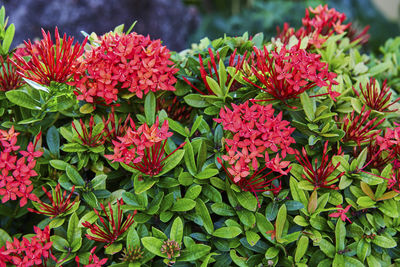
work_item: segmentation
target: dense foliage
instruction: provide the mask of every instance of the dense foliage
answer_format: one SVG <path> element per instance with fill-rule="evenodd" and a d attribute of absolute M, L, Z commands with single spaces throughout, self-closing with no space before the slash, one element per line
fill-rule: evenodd
<path fill-rule="evenodd" d="M 4 7 L 0 11 L 0 199 L 0 266 L 275 266 L 387 266 L 398 263 L 400 235 L 400 126 L 398 109 L 400 97 L 400 38 L 390 39 L 381 48 L 381 54 L 364 54 L 360 49 L 368 40 L 368 28 L 357 31 L 342 13 L 324 6 L 307 9 L 300 28 L 282 24 L 274 39 L 265 39 L 263 33 L 210 40 L 206 38 L 179 53 L 170 51 L 161 42 L 124 29 L 123 25 L 102 36 L 87 34 L 83 43 L 74 42 L 74 38 L 43 31 L 43 38 L 35 42 L 28 41 L 14 50 L 10 50 L 15 28 L 7 23 Z"/>

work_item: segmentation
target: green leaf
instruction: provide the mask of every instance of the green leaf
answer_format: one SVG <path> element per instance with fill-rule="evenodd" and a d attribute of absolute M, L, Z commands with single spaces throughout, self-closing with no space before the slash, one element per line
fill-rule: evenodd
<path fill-rule="evenodd" d="M 197 199 L 196 200 L 196 214 L 199 215 L 203 222 L 203 225 L 207 232 L 207 233 L 212 234 L 214 230 L 214 228 L 212 220 L 208 210 L 206 206 L 203 201 L 199 198 Z"/>
<path fill-rule="evenodd" d="M 177 258 L 177 261 L 186 261 L 191 262 L 201 258 L 208 254 L 211 249 L 211 247 L 203 244 L 194 244 L 181 251 L 181 253 L 180 257 Z"/>
<path fill-rule="evenodd" d="M 220 203 L 215 203 L 211 205 L 211 210 L 218 215 L 223 216 L 235 216 L 236 214 L 234 210 L 231 206 L 226 204 L 222 202 Z"/>
<path fill-rule="evenodd" d="M 5 33 L 4 38 L 2 44 L 2 49 L 4 53 L 5 54 L 9 53 L 8 52 L 14 37 L 15 32 L 15 28 L 14 24 L 10 24 L 7 29 Z"/>
<path fill-rule="evenodd" d="M 82 105 L 79 110 L 82 114 L 89 114 L 93 112 L 94 110 L 94 105 L 89 103 L 85 103 L 87 104 Z"/>
<path fill-rule="evenodd" d="M 37 100 L 33 99 L 31 95 L 30 95 L 24 91 L 18 90 L 14 90 L 6 92 L 6 96 L 8 100 L 17 105 L 26 108 L 34 110 L 41 110 L 41 104 Z"/>
<path fill-rule="evenodd" d="M 78 228 L 79 220 L 78 215 L 77 217 L 76 213 L 73 213 L 70 218 L 69 220 L 67 232 L 67 239 L 69 243 L 70 244 L 71 244 L 72 251 L 70 252 L 74 252 L 78 251 L 81 246 L 82 242 L 81 233 L 81 228 Z"/>
<path fill-rule="evenodd" d="M 177 217 L 174 221 L 172 225 L 170 235 L 170 239 L 175 241 L 179 243 L 183 242 L 182 241 L 183 235 L 183 225 L 182 221 L 180 217 Z"/>
<path fill-rule="evenodd" d="M 359 259 L 363 262 L 364 262 L 366 257 L 371 254 L 371 244 L 367 242 L 363 239 L 360 239 L 357 245 L 357 255 Z"/>
<path fill-rule="evenodd" d="M 76 143 L 68 143 L 63 145 L 62 150 L 65 152 L 83 152 L 88 150 L 88 148 L 80 144 Z"/>
<path fill-rule="evenodd" d="M 202 186 L 200 185 L 195 185 L 193 186 L 192 186 L 187 190 L 185 194 L 185 198 L 187 198 L 195 200 L 200 194 L 202 190 Z"/>
<path fill-rule="evenodd" d="M 56 249 L 57 251 L 64 252 L 68 252 L 68 250 L 70 247 L 68 241 L 61 237 L 56 235 L 54 235 L 50 237 L 51 242 L 53 242 L 52 247 Z"/>
<path fill-rule="evenodd" d="M 82 193 L 83 198 L 87 204 L 88 204 L 93 208 L 97 208 L 98 204 L 98 201 L 96 197 L 93 192 L 83 192 L 83 195 Z"/>
<path fill-rule="evenodd" d="M 300 262 L 300 261 L 305 254 L 308 248 L 309 241 L 308 237 L 305 236 L 301 236 L 297 244 L 297 246 L 295 254 L 295 262 Z"/>
<path fill-rule="evenodd" d="M 210 102 L 209 104 L 200 94 L 189 94 L 184 97 L 185 102 L 190 106 L 197 108 L 204 108 L 210 106 Z"/>
<path fill-rule="evenodd" d="M 108 255 L 113 255 L 121 251 L 123 246 L 122 247 L 122 243 L 112 243 L 112 244 L 106 247 L 105 250 L 105 254 Z"/>
<path fill-rule="evenodd" d="M 163 175 L 167 173 L 176 167 L 181 161 L 184 156 L 186 150 L 180 149 L 176 151 L 165 160 L 163 169 L 162 170 L 159 174 L 154 177 L 158 177 Z"/>
<path fill-rule="evenodd" d="M 140 246 L 140 239 L 138 233 L 134 227 L 130 227 L 128 231 L 128 233 L 126 239 L 126 247 L 130 247 L 135 248 L 136 246 Z"/>
<path fill-rule="evenodd" d="M 25 82 L 31 86 L 33 88 L 37 90 L 43 91 L 47 93 L 49 93 L 49 89 L 46 87 L 38 83 L 28 79 L 24 78 L 23 78 Z"/>
<path fill-rule="evenodd" d="M 237 199 L 241 206 L 251 211 L 256 211 L 257 207 L 257 200 L 253 193 L 247 191 L 245 192 L 241 192 L 236 194 Z"/>
<path fill-rule="evenodd" d="M 396 240 L 395 242 L 392 238 L 391 238 L 384 236 L 375 236 L 375 237 L 372 241 L 374 244 L 383 248 L 393 248 L 397 246 Z"/>
<path fill-rule="evenodd" d="M 271 240 L 271 237 L 265 232 L 269 231 L 274 230 L 274 228 L 273 224 L 269 221 L 268 222 L 267 218 L 260 213 L 257 212 L 255 215 L 256 217 L 257 227 L 260 232 L 263 236 L 269 240 Z"/>
<path fill-rule="evenodd" d="M 136 194 L 140 194 L 147 191 L 148 190 L 158 181 L 152 177 L 146 177 L 140 180 L 141 175 L 139 174 L 138 174 L 134 176 L 134 186 L 135 192 Z"/>
<path fill-rule="evenodd" d="M 330 242 L 325 239 L 321 239 L 321 240 L 318 244 L 322 252 L 324 252 L 328 257 L 333 258 L 334 258 L 336 251 L 335 252 L 335 247 Z"/>
<path fill-rule="evenodd" d="M 50 229 L 56 228 L 62 225 L 65 221 L 65 217 L 57 217 L 55 218 L 54 218 L 50 221 L 49 226 Z"/>
<path fill-rule="evenodd" d="M 46 137 L 46 139 L 49 150 L 51 154 L 55 155 L 59 155 L 60 145 L 60 139 L 59 134 L 56 127 L 54 125 L 47 130 Z"/>
<path fill-rule="evenodd" d="M 67 167 L 68 166 L 69 166 L 71 165 L 65 162 L 66 161 L 58 160 L 50 160 L 49 162 L 52 167 L 56 169 L 65 171 Z"/>
<path fill-rule="evenodd" d="M 336 224 L 335 232 L 336 242 L 336 251 L 342 250 L 346 249 L 345 248 L 346 229 L 344 223 L 342 220 L 338 220 Z"/>
<path fill-rule="evenodd" d="M 279 240 L 282 236 L 287 215 L 287 210 L 285 205 L 283 204 L 279 209 L 276 221 L 276 238 L 279 243 Z"/>
<path fill-rule="evenodd" d="M 167 256 L 161 253 L 161 249 L 163 242 L 163 241 L 157 238 L 148 236 L 149 237 L 145 237 L 141 238 L 141 241 L 143 245 L 147 250 L 156 255 L 164 258 Z"/>
<path fill-rule="evenodd" d="M 216 229 L 213 233 L 214 236 L 221 238 L 230 239 L 235 237 L 242 233 L 242 231 L 239 227 L 235 226 L 229 226 L 227 227 L 222 227 L 218 229 Z"/>
<path fill-rule="evenodd" d="M 312 101 L 311 99 L 305 91 L 304 93 L 300 94 L 300 99 L 305 113 L 309 121 L 314 121 L 315 117 L 315 108 L 316 110 L 315 104 L 315 100 L 313 99 Z"/>
<path fill-rule="evenodd" d="M 231 249 L 233 250 L 230 250 L 230 256 L 234 263 L 239 266 L 242 267 L 247 267 L 250 265 L 247 265 L 246 260 L 246 258 L 238 256 L 235 250 Z"/>
<path fill-rule="evenodd" d="M 198 116 L 194 122 L 190 132 L 190 136 L 192 136 L 196 131 L 200 125 L 203 119 L 203 117 L 202 116 Z"/>
<path fill-rule="evenodd" d="M 194 157 L 194 153 L 192 145 L 189 140 L 190 139 L 186 139 L 186 143 L 184 147 L 185 151 L 184 156 L 185 164 L 190 174 L 192 174 L 194 177 L 197 173 L 197 169 Z"/>
<path fill-rule="evenodd" d="M 172 130 L 176 132 L 185 137 L 189 137 L 189 132 L 185 130 L 185 128 L 178 122 L 177 122 L 170 118 L 168 118 L 169 126 Z"/>
<path fill-rule="evenodd" d="M 256 232 L 249 230 L 245 232 L 246 236 L 246 238 L 247 242 L 251 245 L 249 246 L 255 246 L 259 240 L 260 238 L 260 237 Z"/>
<path fill-rule="evenodd" d="M 78 172 L 72 166 L 68 165 L 67 167 L 66 165 L 66 173 L 68 177 L 71 181 L 74 184 L 78 186 L 84 186 L 85 184 L 84 180 L 82 178 Z"/>
<path fill-rule="evenodd" d="M 196 205 L 196 201 L 192 200 L 193 199 L 182 198 L 181 199 L 177 199 L 173 205 L 171 209 L 171 211 L 183 212 L 186 211 L 192 210 Z"/>
<path fill-rule="evenodd" d="M 215 94 L 216 96 L 220 97 L 224 97 L 224 93 L 221 88 L 215 80 L 208 76 L 206 76 L 206 80 L 210 88 Z"/>
<path fill-rule="evenodd" d="M 219 170 L 214 168 L 205 168 L 204 170 L 194 176 L 199 179 L 207 179 L 211 177 L 216 176 L 219 172 Z M 207 166 L 208 167 L 211 165 Z"/>
<path fill-rule="evenodd" d="M 9 234 L 4 230 L 0 228 L 0 247 L 2 247 L 6 245 L 6 241 L 12 241 L 12 240 Z"/>
<path fill-rule="evenodd" d="M 144 105 L 144 109 L 146 120 L 148 125 L 153 125 L 155 121 L 156 105 L 156 98 L 153 92 L 150 91 L 147 95 L 146 94 Z"/>
<path fill-rule="evenodd" d="M 268 259 L 272 259 L 276 257 L 276 255 L 277 257 L 279 253 L 279 249 L 275 247 L 272 247 L 268 248 L 265 254 L 265 258 Z"/>

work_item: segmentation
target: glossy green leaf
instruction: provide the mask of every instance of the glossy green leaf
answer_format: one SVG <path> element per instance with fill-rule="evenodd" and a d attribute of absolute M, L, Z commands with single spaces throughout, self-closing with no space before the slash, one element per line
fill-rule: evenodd
<path fill-rule="evenodd" d="M 170 239 L 175 241 L 179 243 L 183 242 L 182 241 L 183 235 L 183 223 L 180 217 L 177 217 L 174 221 L 172 225 L 170 235 Z"/>
<path fill-rule="evenodd" d="M 207 232 L 207 233 L 212 234 L 214 230 L 214 228 L 212 220 L 208 210 L 206 206 L 203 201 L 199 198 L 197 199 L 196 200 L 196 214 L 198 214 L 202 220 L 203 221 L 203 225 Z"/>
<path fill-rule="evenodd" d="M 230 239 L 235 237 L 239 235 L 242 231 L 239 227 L 233 226 L 229 226 L 227 227 L 222 227 L 218 229 L 216 229 L 213 233 L 214 236 L 221 238 Z"/>

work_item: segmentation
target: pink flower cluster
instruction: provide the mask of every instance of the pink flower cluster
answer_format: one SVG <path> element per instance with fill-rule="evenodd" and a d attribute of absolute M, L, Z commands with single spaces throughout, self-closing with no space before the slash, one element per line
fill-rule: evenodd
<path fill-rule="evenodd" d="M 20 147 L 16 145 L 19 133 L 15 132 L 13 126 L 8 132 L 0 129 L 0 193 L 2 203 L 19 198 L 21 207 L 27 203 L 28 199 L 33 200 L 37 200 L 37 197 L 32 193 L 33 187 L 32 182 L 30 178 L 38 175 L 34 169 L 36 162 L 35 158 L 40 157 L 43 152 L 34 150 L 35 144 L 29 143 L 26 151 L 19 150 L 19 153 L 23 156 L 18 158 L 17 153 Z M 39 135 L 35 143 L 38 141 Z"/>
<path fill-rule="evenodd" d="M 289 146 L 296 142 L 291 135 L 295 129 L 289 126 L 289 122 L 282 119 L 282 112 L 275 117 L 274 110 L 271 105 L 264 106 L 256 104 L 249 106 L 249 100 L 243 104 L 238 105 L 232 104 L 232 110 L 226 107 L 220 111 L 220 119 L 213 119 L 217 122 L 222 124 L 224 130 L 229 132 L 230 138 L 225 138 L 227 154 L 222 156 L 223 160 L 228 163 L 231 167 L 227 168 L 228 174 L 234 183 L 240 186 L 243 181 L 251 181 L 256 188 L 249 188 L 249 183 L 242 184 L 245 190 L 256 191 L 251 189 L 262 189 L 256 185 L 265 186 L 265 181 L 266 177 L 262 176 L 261 180 L 256 179 L 266 168 L 284 175 L 288 174 L 288 169 L 286 169 L 290 162 L 288 161 L 283 161 L 287 154 L 293 154 L 296 152 Z M 270 154 L 275 154 L 275 156 L 270 158 Z M 249 175 L 253 173 L 249 179 Z"/>
<path fill-rule="evenodd" d="M 136 127 L 132 119 L 129 118 L 130 122 L 130 126 L 123 137 L 119 137 L 111 142 L 113 143 L 114 154 L 110 155 L 105 155 L 106 159 L 124 163 L 133 168 L 147 175 L 153 176 L 158 174 L 164 166 L 163 161 L 173 154 L 178 149 L 184 145 L 184 143 L 182 144 L 174 151 L 167 156 L 165 156 L 165 147 L 167 139 L 172 136 L 172 132 L 168 132 L 169 128 L 168 122 L 166 119 L 159 129 L 159 120 L 157 116 L 156 122 L 150 127 L 145 123 L 136 129 Z"/>
<path fill-rule="evenodd" d="M 73 84 L 79 89 L 76 93 L 78 100 L 84 100 L 90 103 L 94 103 L 102 100 L 107 104 L 117 101 L 119 92 L 125 89 L 141 98 L 150 91 L 155 92 L 161 90 L 175 91 L 173 84 L 177 81 L 173 75 L 179 70 L 172 67 L 169 50 L 164 46 L 162 46 L 160 40 L 151 41 L 149 36 L 145 37 L 136 33 L 127 34 L 119 34 L 109 33 L 102 36 L 98 46 L 93 45 L 91 50 L 86 52 L 83 61 L 85 68 L 75 75 Z"/>
<path fill-rule="evenodd" d="M 50 251 L 52 244 L 50 241 L 50 230 L 47 225 L 44 230 L 42 230 L 34 225 L 34 230 L 36 235 L 30 238 L 30 239 L 23 237 L 20 242 L 16 237 L 13 242 L 7 241 L 5 247 L 0 247 L 0 267 L 4 267 L 9 266 L 6 264 L 11 264 L 14 266 L 22 267 L 37 266 L 46 266 L 46 262 L 50 257 L 56 260 L 53 255 L 51 255 Z"/>
<path fill-rule="evenodd" d="M 255 62 L 252 67 L 252 71 L 257 80 L 262 83 L 263 87 L 258 85 L 245 77 L 244 79 L 248 82 L 271 95 L 272 99 L 261 100 L 266 101 L 278 99 L 284 103 L 291 98 L 296 98 L 302 93 L 317 86 L 322 87 L 328 86 L 328 94 L 334 99 L 340 94 L 331 90 L 332 85 L 338 83 L 333 79 L 338 75 L 328 71 L 328 64 L 320 61 L 320 55 L 310 53 L 303 49 L 298 48 L 300 44 L 288 49 L 284 46 L 279 50 L 276 47 L 273 51 L 269 52 L 265 46 L 263 51 L 254 46 L 255 58 Z"/>

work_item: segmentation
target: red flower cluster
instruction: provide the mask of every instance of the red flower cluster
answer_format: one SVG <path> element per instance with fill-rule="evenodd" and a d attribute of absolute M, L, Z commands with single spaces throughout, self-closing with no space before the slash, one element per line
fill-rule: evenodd
<path fill-rule="evenodd" d="M 220 58 L 219 52 L 216 53 L 216 58 L 211 48 L 209 48 L 208 51 L 210 59 L 207 63 L 207 71 L 204 65 L 202 56 L 199 54 L 200 73 L 202 81 L 207 89 L 207 93 L 206 93 L 199 89 L 195 86 L 188 80 L 183 76 L 184 81 L 188 84 L 195 90 L 199 93 L 203 95 L 209 94 L 210 95 L 216 95 L 211 89 L 206 77 L 207 76 L 216 80 L 220 83 L 220 79 L 221 75 L 218 70 L 215 58 L 219 64 Z M 233 53 L 230 55 L 228 65 L 230 67 L 235 67 L 237 73 L 242 68 L 244 63 L 246 59 L 247 50 L 243 56 L 236 56 L 237 50 L 236 48 Z M 232 81 L 233 77 L 228 73 L 225 85 L 229 85 L 231 83 L 230 91 L 233 91 L 237 89 L 235 86 L 236 80 Z"/>
<path fill-rule="evenodd" d="M 343 24 L 346 19 L 346 15 L 337 11 L 333 8 L 329 10 L 327 5 L 324 6 L 320 5 L 314 9 L 310 7 L 306 10 L 305 16 L 302 20 L 303 26 L 299 29 L 297 31 L 286 23 L 285 22 L 282 32 L 278 26 L 277 31 L 277 37 L 285 44 L 289 43 L 290 37 L 295 36 L 299 39 L 306 37 L 310 37 L 308 44 L 318 48 L 325 42 L 328 37 L 335 33 L 340 34 L 346 31 L 351 32 L 350 36 L 352 41 L 360 40 L 360 43 L 366 43 L 369 38 L 367 32 L 370 27 L 366 27 L 361 33 L 357 33 L 354 28 L 351 28 L 351 23 Z"/>
<path fill-rule="evenodd" d="M 277 47 L 270 53 L 264 45 L 264 51 L 254 47 L 255 55 L 255 63 L 252 67 L 252 71 L 256 78 L 265 86 L 261 87 L 244 76 L 245 80 L 261 90 L 265 91 L 272 96 L 272 99 L 266 99 L 260 101 L 268 101 L 278 99 L 287 105 L 286 101 L 293 98 L 297 98 L 299 94 L 304 92 L 317 86 L 322 87 L 328 86 L 328 93 L 319 95 L 318 96 L 329 94 L 333 99 L 341 94 L 331 91 L 332 85 L 338 83 L 334 80 L 336 74 L 328 71 L 328 64 L 320 61 L 320 55 L 310 53 L 296 45 L 288 50 L 284 45 L 279 52 Z"/>
<path fill-rule="evenodd" d="M 66 196 L 67 191 L 61 192 L 60 184 L 56 184 L 55 191 L 51 193 L 47 191 L 45 187 L 41 187 L 50 201 L 50 204 L 42 202 L 40 199 L 34 200 L 39 204 L 38 211 L 28 208 L 28 211 L 49 216 L 53 218 L 61 214 L 68 212 L 72 208 L 76 201 L 71 202 L 71 198 L 75 188 L 75 186 L 72 187 L 70 194 Z"/>
<path fill-rule="evenodd" d="M 369 107 L 374 110 L 382 112 L 394 112 L 398 109 L 390 110 L 388 108 L 397 102 L 400 101 L 400 97 L 390 103 L 392 92 L 391 94 L 390 89 L 387 85 L 387 81 L 385 80 L 382 85 L 382 87 L 380 90 L 376 85 L 376 80 L 373 78 L 371 78 L 369 83 L 367 83 L 365 90 L 360 83 L 360 88 L 363 98 L 363 102 Z M 352 87 L 355 94 L 360 97 L 359 92 L 353 87 Z"/>
<path fill-rule="evenodd" d="M 11 264 L 14 266 L 22 267 L 37 266 L 46 266 L 46 262 L 50 257 L 55 260 L 56 260 L 54 256 L 50 254 L 50 251 L 52 244 L 50 241 L 50 230 L 47 225 L 44 230 L 39 229 L 38 227 L 34 226 L 34 231 L 37 234 L 29 239 L 23 237 L 21 242 L 15 238 L 13 242 L 7 241 L 5 247 L 0 248 L 0 267 L 4 267 L 9 266 L 6 264 Z"/>
<path fill-rule="evenodd" d="M 65 33 L 61 41 L 57 26 L 55 29 L 55 46 L 48 31 L 47 35 L 42 28 L 43 39 L 32 44 L 30 40 L 24 42 L 26 47 L 21 51 L 31 57 L 28 63 L 21 55 L 21 53 L 16 53 L 14 54 L 16 61 L 14 65 L 19 69 L 19 73 L 24 77 L 28 79 L 44 85 L 50 85 L 51 81 L 62 83 L 67 82 L 71 77 L 81 66 L 81 64 L 78 59 L 83 53 L 87 38 L 83 42 L 81 46 L 77 41 L 74 45 L 74 37 L 67 37 Z"/>
<path fill-rule="evenodd" d="M 84 265 L 84 267 L 100 267 L 107 263 L 108 258 L 99 259 L 94 253 L 96 249 L 96 247 L 94 247 L 90 250 L 89 263 L 88 265 Z M 77 264 L 77 267 L 80 267 L 79 258 L 79 256 L 76 256 L 75 260 Z"/>
<path fill-rule="evenodd" d="M 293 154 L 296 152 L 289 146 L 295 142 L 291 135 L 295 128 L 289 127 L 289 122 L 282 119 L 282 112 L 275 117 L 274 110 L 271 105 L 264 106 L 256 104 L 250 106 L 248 101 L 243 104 L 239 105 L 232 104 L 233 111 L 226 107 L 220 111 L 220 119 L 214 119 L 216 122 L 221 123 L 225 131 L 229 131 L 232 138 L 225 139 L 226 144 L 227 154 L 222 156 L 222 159 L 231 166 L 226 171 L 233 183 L 239 186 L 244 190 L 253 192 L 271 190 L 277 189 L 276 188 L 268 189 L 264 188 L 270 186 L 272 181 L 279 177 L 271 179 L 266 177 L 276 171 L 282 175 L 288 174 L 289 169 L 283 170 L 291 163 L 283 160 L 287 154 Z M 269 158 L 272 153 L 275 153 L 275 157 Z M 272 170 L 265 174 L 266 169 Z M 222 163 L 220 158 L 218 162 Z"/>
<path fill-rule="evenodd" d="M 105 247 L 107 247 L 116 241 L 134 222 L 133 218 L 136 213 L 136 209 L 133 214 L 129 214 L 124 222 L 122 224 L 123 216 L 123 212 L 121 208 L 123 204 L 123 199 L 117 201 L 117 217 L 114 216 L 114 211 L 110 203 L 108 203 L 108 212 L 103 204 L 99 204 L 104 213 L 107 219 L 107 223 L 95 208 L 94 211 L 99 219 L 103 226 L 100 226 L 96 224 L 92 224 L 87 221 L 81 224 L 85 227 L 90 229 L 89 234 L 85 234 L 87 238 L 95 241 L 106 243 Z"/>
<path fill-rule="evenodd" d="M 17 72 L 16 68 L 11 63 L 11 61 L 8 57 L 6 61 L 4 61 L 3 57 L 0 56 L 0 91 L 8 91 L 16 89 L 20 87 L 24 82 L 21 77 Z"/>
<path fill-rule="evenodd" d="M 303 166 L 305 174 L 302 175 L 302 177 L 313 185 L 314 189 L 321 188 L 337 189 L 337 186 L 333 184 L 341 178 L 346 172 L 342 172 L 335 176 L 331 177 L 334 171 L 340 166 L 340 162 L 334 166 L 332 162 L 327 153 L 328 141 L 326 141 L 324 147 L 321 161 L 318 165 L 318 161 L 317 157 L 314 161 L 314 166 L 309 159 L 304 146 L 302 150 L 302 155 L 297 150 L 296 156 L 296 160 Z M 340 148 L 337 155 L 341 154 Z"/>
<path fill-rule="evenodd" d="M 126 89 L 130 92 L 135 93 L 137 97 L 141 98 L 150 91 L 156 92 L 160 90 L 164 90 L 175 91 L 173 84 L 177 81 L 173 75 L 179 70 L 171 67 L 170 54 L 168 49 L 162 45 L 160 40 L 152 41 L 149 36 L 145 37 L 135 33 L 127 34 L 118 34 L 110 33 L 102 36 L 98 46 L 92 46 L 92 50 L 86 52 L 83 62 L 86 67 L 75 75 L 73 84 L 79 89 L 76 93 L 78 100 L 85 100 L 86 102 L 93 103 L 104 100 L 107 105 L 118 99 L 117 95 L 121 90 Z"/>
<path fill-rule="evenodd" d="M 27 203 L 28 199 L 37 200 L 37 196 L 32 193 L 33 187 L 31 183 L 30 178 L 37 175 L 36 171 L 33 170 L 36 164 L 35 158 L 39 157 L 44 153 L 40 151 L 34 151 L 34 148 L 40 137 L 39 134 L 34 144 L 30 143 L 29 144 L 26 151 L 19 150 L 19 153 L 23 156 L 18 158 L 17 153 L 20 147 L 16 146 L 18 133 L 14 131 L 13 127 L 8 132 L 0 129 L 0 193 L 2 203 L 19 198 L 21 207 Z"/>
<path fill-rule="evenodd" d="M 156 175 L 161 172 L 164 165 L 163 162 L 171 155 L 176 152 L 179 148 L 183 147 L 185 143 L 183 143 L 169 155 L 165 156 L 165 146 L 168 138 L 172 136 L 172 132 L 168 132 L 169 128 L 168 121 L 164 121 L 163 125 L 159 129 L 159 120 L 157 116 L 155 123 L 150 127 L 145 123 L 136 129 L 136 127 L 132 119 L 130 119 L 130 128 L 128 128 L 124 136 L 120 137 L 112 141 L 113 145 L 114 153 L 113 155 L 104 155 L 107 159 L 123 163 L 147 175 L 152 176 Z"/>

